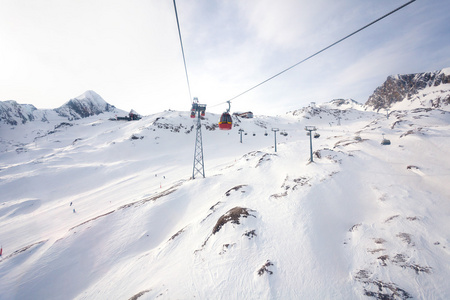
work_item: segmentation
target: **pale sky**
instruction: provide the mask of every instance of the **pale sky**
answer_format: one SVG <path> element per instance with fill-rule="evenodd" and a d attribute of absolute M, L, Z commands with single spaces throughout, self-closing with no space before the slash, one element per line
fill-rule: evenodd
<path fill-rule="evenodd" d="M 145 116 L 168 109 L 189 111 L 191 103 L 188 91 L 172 0 L 0 0 L 0 101 L 15 100 L 20 103 L 32 104 L 39 108 L 55 108 L 89 90 L 94 90 L 109 103 L 127 111 L 132 108 Z M 396 0 L 178 0 L 177 5 L 192 95 L 207 105 L 207 111 L 218 113 L 226 109 L 227 105 L 218 105 L 327 46 L 407 2 Z M 351 98 L 362 103 L 391 75 L 439 70 L 450 66 L 450 0 L 418 0 L 410 5 L 302 64 L 233 101 L 231 111 L 251 110 L 256 114 L 276 115 L 305 106 L 311 102 L 322 103 L 338 98 Z"/>

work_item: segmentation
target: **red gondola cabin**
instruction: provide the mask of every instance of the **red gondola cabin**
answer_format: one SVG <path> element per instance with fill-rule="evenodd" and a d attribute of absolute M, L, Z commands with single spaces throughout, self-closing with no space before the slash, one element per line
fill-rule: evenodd
<path fill-rule="evenodd" d="M 224 130 L 231 130 L 232 126 L 232 119 L 229 113 L 226 112 L 222 114 L 220 119 L 219 122 L 219 129 Z"/>

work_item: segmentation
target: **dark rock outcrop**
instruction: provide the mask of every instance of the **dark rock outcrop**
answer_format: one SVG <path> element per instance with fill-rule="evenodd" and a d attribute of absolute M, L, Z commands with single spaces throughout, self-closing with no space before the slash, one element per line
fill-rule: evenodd
<path fill-rule="evenodd" d="M 415 95 L 419 94 L 421 90 L 423 90 L 428 87 L 437 86 L 450 83 L 450 75 L 448 75 L 442 71 L 435 71 L 437 72 L 432 72 L 412 74 L 389 76 L 383 84 L 375 90 L 366 103 L 366 105 L 372 107 L 376 110 L 390 108 L 394 103 L 403 101 L 404 100 L 410 100 Z M 439 104 L 448 104 L 450 98 L 447 94 L 444 99 L 440 99 Z"/>

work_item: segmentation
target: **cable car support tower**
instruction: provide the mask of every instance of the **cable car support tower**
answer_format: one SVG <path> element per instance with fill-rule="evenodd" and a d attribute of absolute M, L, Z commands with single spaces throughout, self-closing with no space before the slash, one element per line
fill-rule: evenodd
<path fill-rule="evenodd" d="M 205 116 L 206 104 L 199 104 L 197 98 L 194 98 L 194 102 L 192 104 L 191 117 L 195 117 L 197 114 L 196 127 L 196 136 L 194 156 L 192 179 L 195 179 L 195 176 L 198 174 L 205 178 L 204 164 L 203 153 L 202 139 L 201 126 L 201 117 Z"/>

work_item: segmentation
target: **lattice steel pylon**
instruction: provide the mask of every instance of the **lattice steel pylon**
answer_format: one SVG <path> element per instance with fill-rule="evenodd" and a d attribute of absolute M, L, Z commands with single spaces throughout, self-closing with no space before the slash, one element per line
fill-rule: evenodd
<path fill-rule="evenodd" d="M 191 117 L 197 115 L 196 128 L 196 135 L 195 148 L 194 157 L 193 170 L 192 179 L 195 179 L 195 176 L 198 174 L 202 175 L 204 179 L 205 177 L 204 165 L 203 152 L 202 140 L 201 125 L 201 116 L 205 116 L 206 104 L 198 104 L 197 98 L 194 98 L 194 103 L 192 104 Z"/>

